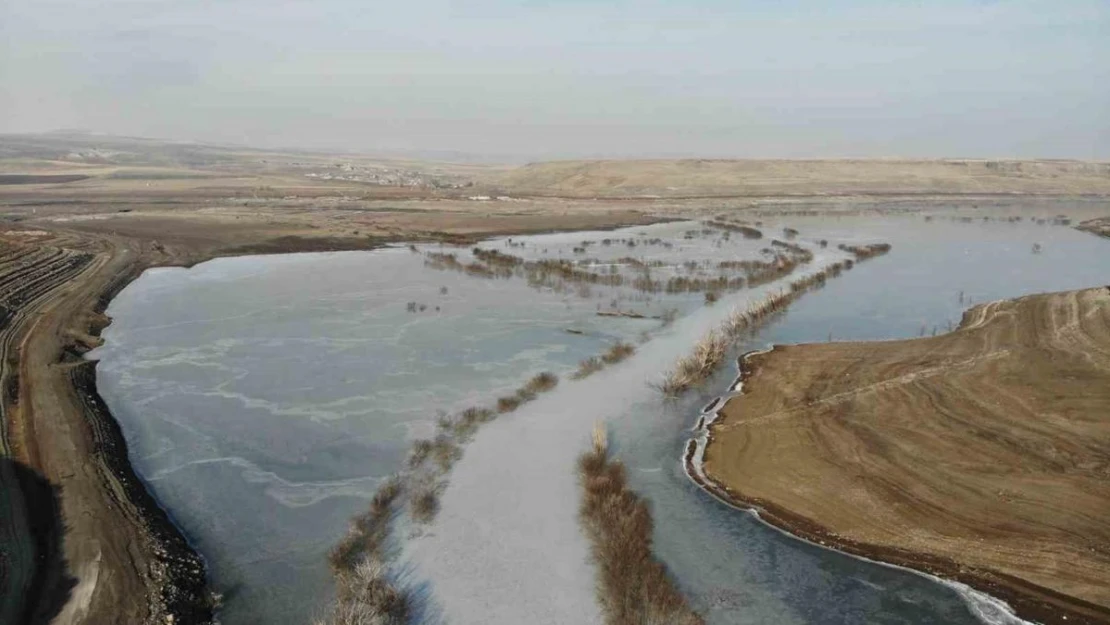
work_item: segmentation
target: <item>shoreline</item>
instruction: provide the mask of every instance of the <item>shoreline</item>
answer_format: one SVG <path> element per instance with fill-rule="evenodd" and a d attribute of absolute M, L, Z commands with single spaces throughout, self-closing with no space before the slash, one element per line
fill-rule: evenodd
<path fill-rule="evenodd" d="M 379 237 L 347 244 L 333 239 L 322 239 L 323 248 L 300 241 L 286 240 L 274 245 L 243 246 L 219 250 L 185 250 L 176 254 L 163 253 L 157 258 L 150 258 L 140 239 L 111 239 L 87 233 L 77 233 L 81 242 L 108 242 L 105 264 L 97 271 L 72 282 L 80 296 L 58 292 L 55 300 L 78 305 L 64 321 L 83 332 L 85 337 L 63 336 L 53 341 L 59 355 L 54 359 L 75 400 L 62 419 L 87 426 L 90 452 L 75 462 L 93 464 L 101 478 L 101 502 L 111 508 L 129 508 L 133 518 L 127 531 L 141 533 L 151 544 L 132 547 L 125 564 L 129 574 L 139 578 L 149 600 L 144 607 L 147 618 L 180 624 L 206 625 L 217 622 L 219 596 L 211 583 L 204 557 L 131 464 L 127 442 L 118 422 L 99 393 L 96 378 L 97 361 L 83 358 L 112 322 L 106 311 L 112 300 L 148 269 L 172 267 L 187 269 L 204 262 L 223 258 L 345 251 L 369 251 L 407 242 L 439 241 L 451 245 L 471 245 L 486 238 L 544 233 L 608 230 L 681 220 L 680 218 L 640 216 L 621 224 L 584 223 L 581 228 L 524 227 L 510 230 L 442 236 L 414 231 L 411 236 Z M 120 618 L 120 614 L 100 614 L 85 605 L 75 607 L 80 589 L 72 587 L 63 598 L 53 595 L 54 588 L 45 588 L 26 603 L 31 610 L 61 615 L 54 622 L 86 622 Z M 61 530 L 56 538 L 63 546 L 74 538 L 63 513 L 59 513 L 56 526 Z M 74 578 L 87 562 L 71 562 L 69 557 L 60 573 Z M 122 568 L 119 563 L 103 564 L 97 559 L 93 569 L 111 575 Z M 36 564 L 34 575 L 51 574 Z M 143 598 L 125 597 L 128 602 L 144 604 Z M 95 577 L 88 591 L 95 592 L 98 586 Z M 30 444 L 37 446 L 42 440 L 32 436 Z M 26 416 L 19 414 L 13 418 L 18 422 Z"/>
<path fill-rule="evenodd" d="M 987 569 L 973 569 L 948 558 L 899 548 L 876 545 L 840 536 L 819 523 L 765 499 L 748 496 L 716 481 L 704 471 L 704 453 L 712 439 L 712 427 L 726 405 L 742 396 L 744 384 L 758 368 L 748 362 L 750 357 L 771 352 L 776 346 L 765 349 L 746 352 L 736 360 L 738 372 L 727 393 L 712 400 L 698 418 L 682 455 L 683 470 L 691 481 L 712 497 L 738 511 L 751 514 L 768 526 L 807 543 L 887 566 L 891 566 L 927 576 L 945 585 L 960 584 L 993 599 L 1002 601 L 1017 619 L 1048 625 L 1104 625 L 1110 622 L 1110 609 L 1040 586 L 1013 576 Z M 983 304 L 966 311 L 957 330 L 980 323 L 981 315 L 973 316 L 970 311 L 987 305 Z"/>
<path fill-rule="evenodd" d="M 118 422 L 99 393 L 96 372 L 98 361 L 84 359 L 84 345 L 72 353 L 74 346 L 69 344 L 66 355 L 78 358 L 66 371 L 66 377 L 78 396 L 82 416 L 90 425 L 95 458 L 101 469 L 110 472 L 116 484 L 122 489 L 125 502 L 134 507 L 145 532 L 153 543 L 153 549 L 144 554 L 153 561 L 156 575 L 152 590 L 161 597 L 163 615 L 174 623 L 207 624 L 216 622 L 216 597 L 209 583 L 207 565 L 202 554 L 194 547 L 183 529 L 174 521 L 171 513 L 162 506 L 145 481 L 133 468 L 126 439 Z M 112 300 L 148 269 L 169 265 L 144 263 L 136 259 L 107 281 L 100 293 L 96 295 L 87 334 L 101 341 L 103 331 L 113 322 L 106 312 Z"/>
<path fill-rule="evenodd" d="M 203 555 L 193 546 L 185 532 L 174 520 L 170 512 L 161 505 L 143 478 L 135 472 L 131 462 L 127 443 L 120 426 L 97 391 L 96 382 L 96 361 L 87 361 L 70 369 L 68 376 L 83 402 L 84 416 L 92 425 L 98 459 L 122 487 L 127 501 L 135 507 L 156 547 L 154 557 L 164 577 L 156 581 L 168 617 L 172 615 L 174 623 L 192 623 L 203 624 L 215 622 L 215 597 L 208 580 L 208 568 Z"/>
<path fill-rule="evenodd" d="M 138 546 L 132 557 L 160 559 L 167 568 L 167 577 L 155 582 L 162 585 L 157 591 L 165 598 L 169 592 L 174 605 L 184 610 L 199 610 L 200 600 L 211 590 L 204 569 L 203 556 L 194 549 L 182 529 L 175 524 L 171 514 L 160 506 L 157 499 L 131 466 L 127 445 L 117 422 L 100 397 L 96 384 L 95 361 L 73 366 L 74 371 L 65 373 L 73 390 L 82 401 L 81 414 L 65 414 L 58 418 L 65 422 L 85 420 L 97 431 L 103 428 L 102 439 L 96 440 L 96 462 L 101 470 L 108 469 L 123 488 L 127 500 L 137 508 L 155 544 L 163 549 L 161 556 Z M 163 267 L 190 267 L 213 259 L 250 255 L 271 255 L 304 252 L 345 251 L 369 251 L 386 245 L 408 241 L 430 240 L 426 233 L 413 233 L 411 237 L 381 238 L 363 248 L 293 249 L 250 251 L 243 248 L 216 251 L 188 250 L 178 255 L 166 254 L 156 259 L 149 258 L 145 249 L 138 250 L 127 245 L 112 245 L 104 268 L 97 271 L 111 271 L 109 276 L 83 276 L 72 283 L 78 291 L 93 284 L 102 288 L 92 294 L 93 306 L 80 305 L 68 320 L 74 327 L 83 326 L 91 337 L 98 337 L 111 322 L 104 313 L 113 298 L 148 269 Z M 67 336 L 56 338 L 57 346 L 66 351 L 77 347 L 77 355 L 87 351 L 78 339 Z M 589 230 L 608 230 L 645 224 L 631 223 L 619 226 L 601 227 L 595 225 L 542 232 L 571 232 Z M 461 235 L 476 238 L 542 233 L 524 229 L 519 231 Z M 59 294 L 51 297 L 70 302 L 79 301 L 83 294 L 75 295 Z M 200 611 L 186 612 L 201 620 L 190 621 L 180 617 L 176 622 L 207 622 Z M 659 218 L 649 223 L 682 220 L 673 218 Z M 85 233 L 86 240 L 101 240 L 97 235 Z M 137 238 L 125 238 L 133 244 L 145 242 Z M 114 572 L 111 565 L 102 566 L 103 571 Z M 77 572 L 70 566 L 64 572 Z M 197 566 L 201 567 L 198 584 Z M 62 353 L 62 363 L 69 354 Z M 96 620 L 93 614 L 86 620 Z"/>

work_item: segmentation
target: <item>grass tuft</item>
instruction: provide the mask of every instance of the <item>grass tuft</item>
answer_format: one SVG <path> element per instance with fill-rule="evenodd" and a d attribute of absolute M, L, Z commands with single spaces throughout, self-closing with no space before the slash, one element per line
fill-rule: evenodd
<path fill-rule="evenodd" d="M 372 499 L 368 510 L 353 519 L 347 534 L 327 555 L 336 583 L 336 601 L 326 619 L 319 622 L 323 625 L 356 625 L 364 623 L 387 625 L 400 625 L 406 622 L 410 613 L 410 598 L 405 590 L 388 577 L 384 562 L 385 542 L 388 536 L 396 502 L 405 490 L 401 478 L 393 477 L 383 482 Z"/>
<path fill-rule="evenodd" d="M 558 383 L 558 376 L 550 372 L 543 372 L 536 375 L 527 382 L 523 388 L 524 390 L 533 394 L 550 391 L 556 387 Z"/>
<path fill-rule="evenodd" d="M 501 413 L 506 413 L 514 411 L 523 403 L 517 395 L 512 395 L 510 396 L 504 396 L 497 399 L 497 411 Z"/>
<path fill-rule="evenodd" d="M 432 443 L 431 454 L 441 472 L 447 473 L 462 456 L 462 449 L 456 440 L 451 436 L 444 433 L 438 434 Z"/>
<path fill-rule="evenodd" d="M 414 521 L 418 523 L 429 523 L 434 519 L 440 508 L 439 500 L 440 490 L 438 486 L 432 482 L 428 482 L 417 486 L 409 501 L 410 513 Z"/>
<path fill-rule="evenodd" d="M 687 390 L 706 381 L 721 363 L 726 355 L 730 342 L 727 335 L 717 330 L 711 330 L 700 339 L 690 354 L 679 359 L 675 366 L 664 378 L 660 385 L 662 392 L 669 397 L 676 397 Z"/>
<path fill-rule="evenodd" d="M 604 364 L 601 359 L 595 356 L 592 356 L 581 361 L 580 362 L 577 370 L 571 375 L 572 379 L 583 379 L 604 368 Z"/>
<path fill-rule="evenodd" d="M 607 351 L 601 355 L 601 359 L 605 364 L 610 365 L 623 361 L 635 353 L 635 346 L 629 343 L 623 341 L 619 341 L 609 347 Z"/>
<path fill-rule="evenodd" d="M 408 621 L 412 610 L 410 596 L 389 578 L 387 566 L 378 558 L 366 557 L 350 570 L 337 577 L 339 599 L 326 620 L 316 621 L 317 625 L 402 625 Z"/>

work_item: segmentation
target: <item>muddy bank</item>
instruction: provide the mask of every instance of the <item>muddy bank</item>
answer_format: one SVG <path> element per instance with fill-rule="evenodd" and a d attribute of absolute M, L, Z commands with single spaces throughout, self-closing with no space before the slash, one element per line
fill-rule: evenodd
<path fill-rule="evenodd" d="M 84 340 L 66 343 L 62 353 L 65 376 L 75 393 L 80 412 L 90 434 L 93 459 L 109 487 L 103 490 L 113 505 L 129 509 L 150 543 L 145 546 L 145 555 L 150 558 L 142 574 L 151 586 L 150 590 L 160 601 L 150 606 L 151 616 L 169 622 L 201 625 L 215 622 L 216 595 L 209 589 L 204 561 L 166 510 L 161 507 L 144 482 L 131 466 L 127 443 L 122 431 L 98 392 L 96 385 L 96 362 L 81 359 L 111 321 L 104 313 L 114 297 L 148 268 L 146 262 L 133 262 L 125 265 L 105 282 L 93 302 Z M 62 604 L 52 608 L 61 612 Z"/>
<path fill-rule="evenodd" d="M 167 617 L 172 615 L 175 623 L 200 624 L 213 622 L 214 616 L 213 594 L 208 589 L 204 561 L 173 521 L 168 512 L 161 507 L 130 465 L 126 441 L 120 428 L 96 390 L 96 363 L 90 361 L 77 364 L 69 369 L 68 375 L 82 402 L 82 409 L 93 433 L 96 459 L 122 488 L 121 498 L 135 508 L 147 532 L 154 542 L 152 572 Z"/>
<path fill-rule="evenodd" d="M 933 339 L 876 343 L 787 346 L 741 359 L 741 390 L 720 411 L 699 420 L 699 441 L 690 441 L 683 458 L 687 474 L 698 484 L 725 503 L 755 511 L 770 524 L 809 541 L 869 559 L 894 564 L 971 586 L 1007 602 L 1020 617 L 1044 623 L 1108 623 L 1110 609 L 1085 597 L 1099 597 L 1102 535 L 1097 519 L 1108 503 L 1086 461 L 1098 462 L 1097 440 L 1106 433 L 1076 411 L 1093 408 L 1101 393 L 1078 391 L 1082 406 L 1059 406 L 1061 393 L 1073 398 L 1078 392 L 1047 380 L 1080 379 L 1081 388 L 1102 388 L 1088 378 L 1105 374 L 1093 345 L 1105 339 L 1106 288 L 987 304 L 968 311 L 958 331 Z M 1018 413 L 994 392 L 1033 405 L 1058 407 L 1072 422 L 1040 418 Z M 1070 456 L 1042 463 L 1022 437 L 1040 440 L 1053 433 L 1053 446 Z M 965 500 L 937 497 L 933 479 L 976 493 Z M 998 479 L 1029 472 L 1051 485 L 1042 492 L 1015 479 L 1000 486 Z M 1017 414 L 1017 422 L 1003 421 L 984 408 L 998 401 L 1004 414 Z M 1010 450 L 1020 458 L 1021 471 L 1003 471 Z M 999 392 L 977 375 L 1016 384 Z M 1069 482 L 1089 480 L 1094 482 L 1071 487 L 1093 493 L 1086 498 L 1072 493 Z M 1032 328 L 1014 345 L 1014 323 Z M 955 437 L 943 434 L 945 420 L 958 420 Z M 886 363 L 881 376 L 866 368 L 874 361 Z M 1035 371 L 1038 379 L 1013 379 L 1023 371 Z M 1068 570 L 1056 572 L 1054 561 L 1069 561 Z M 910 363 L 893 376 L 891 362 Z M 881 427 L 869 428 L 873 414 L 881 415 Z M 915 457 L 913 445 L 919 445 L 929 462 Z M 905 401 L 920 391 L 929 401 Z M 886 454 L 908 462 L 886 464 Z M 1027 390 L 1050 386 L 1046 396 Z M 701 443 L 709 448 L 703 467 Z M 963 385 L 980 390 L 968 396 Z M 1021 541 L 1038 541 L 1036 550 Z M 1049 365 L 1067 370 L 1049 373 Z M 945 393 L 930 387 L 944 383 Z"/>

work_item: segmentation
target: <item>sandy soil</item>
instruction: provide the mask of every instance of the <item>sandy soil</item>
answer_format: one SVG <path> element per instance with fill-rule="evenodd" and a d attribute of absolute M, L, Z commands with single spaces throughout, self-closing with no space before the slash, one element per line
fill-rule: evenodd
<path fill-rule="evenodd" d="M 744 360 L 744 394 L 728 402 L 713 425 L 704 470 L 733 500 L 762 509 L 766 519 L 803 536 L 856 553 L 957 579 L 1007 600 L 1023 616 L 1047 623 L 1110 623 L 1110 429 L 1110 291 L 1110 286 L 1080 291 L 1041 295 L 980 305 L 968 311 L 958 331 L 940 337 L 901 341 L 780 346 Z"/>
<path fill-rule="evenodd" d="M 490 178 L 503 186 L 534 195 L 569 197 L 742 197 L 747 196 L 957 194 L 1105 194 L 1110 192 L 1110 163 L 1063 161 L 913 160 L 882 159 L 864 160 L 685 160 L 625 161 L 568 161 L 530 164 Z"/>

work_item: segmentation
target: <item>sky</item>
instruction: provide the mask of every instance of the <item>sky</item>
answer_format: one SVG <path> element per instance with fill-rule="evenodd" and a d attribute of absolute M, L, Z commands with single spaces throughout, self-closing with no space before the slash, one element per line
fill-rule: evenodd
<path fill-rule="evenodd" d="M 1110 159 L 1110 0 L 925 1 L 832 0 L 394 0 L 0 0 L 0 132 L 37 132 L 65 128 L 107 133 L 272 148 L 301 148 L 416 155 L 455 153 L 516 160 L 594 157 L 987 157 Z"/>

